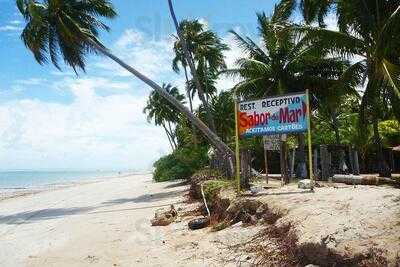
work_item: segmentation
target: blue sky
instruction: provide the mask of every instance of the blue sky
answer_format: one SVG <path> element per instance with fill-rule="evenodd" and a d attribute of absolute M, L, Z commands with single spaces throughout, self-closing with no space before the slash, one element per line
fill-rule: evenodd
<path fill-rule="evenodd" d="M 35 62 L 29 51 L 25 48 L 19 36 L 24 23 L 12 0 L 0 0 L 0 169 L 50 169 L 55 168 L 74 169 L 148 169 L 159 156 L 169 152 L 168 142 L 162 130 L 148 123 L 142 110 L 150 89 L 106 58 L 93 56 L 88 59 L 87 73 L 81 73 L 78 78 L 67 66 L 62 66 L 63 72 L 50 65 L 41 66 Z M 183 88 L 184 81 L 182 76 L 171 72 L 171 61 L 173 56 L 171 48 L 173 30 L 166 0 L 113 0 L 119 16 L 108 23 L 112 32 L 102 34 L 101 39 L 116 54 L 158 82 L 170 82 Z M 260 0 L 228 0 L 187 1 L 179 0 L 174 3 L 178 18 L 198 18 L 230 45 L 232 50 L 226 53 L 227 65 L 232 65 L 235 59 L 241 56 L 240 50 L 234 46 L 228 30 L 236 29 L 245 34 L 255 38 L 256 28 L 256 12 L 264 12 L 270 14 L 276 1 Z M 220 90 L 231 87 L 235 82 L 224 78 L 217 83 Z"/>

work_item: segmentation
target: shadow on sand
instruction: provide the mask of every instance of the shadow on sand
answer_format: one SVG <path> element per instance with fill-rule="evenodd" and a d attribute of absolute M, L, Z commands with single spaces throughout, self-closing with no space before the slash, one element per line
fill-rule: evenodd
<path fill-rule="evenodd" d="M 102 203 L 97 206 L 85 207 L 59 208 L 52 208 L 29 211 L 22 212 L 4 216 L 0 215 L 0 224 L 16 225 L 26 223 L 31 223 L 36 221 L 56 219 L 59 218 L 74 215 L 85 214 L 106 213 L 126 211 L 132 211 L 144 209 L 166 207 L 172 204 L 182 203 L 176 201 L 169 203 L 163 203 L 157 204 L 156 202 L 183 195 L 187 189 L 183 188 L 183 189 L 166 192 L 162 192 L 153 194 L 145 194 L 132 198 L 125 198 L 113 199 Z M 97 209 L 110 207 L 116 205 L 126 204 L 124 203 L 149 203 L 147 204 L 155 203 L 152 205 L 148 205 L 140 207 L 129 207 L 121 209 L 116 209 L 102 210 L 94 211 Z M 178 187 L 180 183 L 176 183 L 174 187 Z"/>
<path fill-rule="evenodd" d="M 36 221 L 54 219 L 71 215 L 75 215 L 88 212 L 94 209 L 93 207 L 76 207 L 72 208 L 53 208 L 30 211 L 18 213 L 6 216 L 0 216 L 0 224 L 19 224 L 32 222 Z"/>
<path fill-rule="evenodd" d="M 176 190 L 167 192 L 163 192 L 152 194 L 145 194 L 137 197 L 131 198 L 125 198 L 115 199 L 101 203 L 107 206 L 108 205 L 114 205 L 127 203 L 131 202 L 134 203 L 150 203 L 159 201 L 167 198 L 176 197 L 182 195 L 187 190 L 183 189 L 181 190 Z"/>

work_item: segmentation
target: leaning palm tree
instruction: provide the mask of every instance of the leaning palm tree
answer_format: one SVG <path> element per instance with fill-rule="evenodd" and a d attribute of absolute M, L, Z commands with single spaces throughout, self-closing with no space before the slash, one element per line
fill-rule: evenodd
<path fill-rule="evenodd" d="M 174 150 L 177 148 L 176 137 L 174 132 L 173 125 L 179 122 L 179 116 L 176 114 L 180 111 L 169 102 L 156 91 L 152 91 L 150 95 L 146 105 L 143 111 L 147 116 L 148 122 L 154 120 L 155 125 L 161 125 L 165 131 L 171 146 L 172 150 Z M 165 91 L 176 99 L 183 104 L 185 99 L 184 95 L 180 94 L 178 88 L 173 86 L 169 84 L 163 84 L 162 87 Z"/>
<path fill-rule="evenodd" d="M 98 36 L 100 30 L 109 30 L 108 26 L 99 19 L 104 18 L 114 18 L 116 13 L 111 3 L 106 0 L 88 0 L 84 1 L 76 0 L 65 0 L 61 1 L 55 0 L 16 0 L 17 6 L 27 23 L 21 35 L 22 39 L 27 47 L 33 54 L 36 60 L 41 64 L 51 61 L 55 66 L 59 68 L 59 59 L 63 59 L 66 64 L 70 66 L 76 71 L 85 69 L 86 58 L 90 53 L 105 55 L 145 83 L 157 92 L 175 107 L 185 116 L 207 137 L 211 144 L 224 154 L 232 157 L 233 153 L 231 149 L 212 131 L 198 118 L 192 113 L 181 103 L 156 83 L 143 74 L 114 55 L 99 41 Z"/>
<path fill-rule="evenodd" d="M 300 92 L 310 89 L 312 94 L 316 95 L 321 88 L 327 88 L 333 85 L 334 81 L 338 79 L 346 67 L 346 64 L 340 58 L 332 57 L 325 57 L 327 54 L 308 44 L 306 35 L 302 34 L 298 34 L 293 30 L 289 19 L 293 8 L 291 1 L 284 1 L 276 6 L 273 15 L 268 17 L 264 14 L 258 14 L 258 29 L 262 42 L 262 46 L 259 45 L 249 37 L 244 37 L 234 31 L 231 31 L 239 45 L 247 56 L 236 61 L 237 68 L 224 71 L 228 75 L 238 76 L 243 80 L 236 85 L 236 89 L 238 93 L 247 98 L 258 98 L 268 96 L 291 93 Z M 299 163 L 297 169 L 297 177 L 304 177 L 306 172 L 305 163 L 305 152 L 304 148 L 305 142 L 303 134 L 299 134 Z"/>
<path fill-rule="evenodd" d="M 390 171 L 384 159 L 382 149 L 382 143 L 379 132 L 378 125 L 385 108 L 383 98 L 387 98 L 399 120 L 400 117 L 400 39 L 396 36 L 400 36 L 400 5 L 397 1 L 337 0 L 330 0 L 326 1 L 314 0 L 307 1 L 302 0 L 302 7 L 305 20 L 309 23 L 318 20 L 323 26 L 323 21 L 332 7 L 336 11 L 339 31 L 328 30 L 322 27 L 298 27 L 303 31 L 307 31 L 311 42 L 320 48 L 346 57 L 357 56 L 353 67 L 364 68 L 364 81 L 366 81 L 366 88 L 363 95 L 360 114 L 362 123 L 372 122 L 375 140 L 378 151 L 379 172 L 381 176 L 390 176 Z"/>

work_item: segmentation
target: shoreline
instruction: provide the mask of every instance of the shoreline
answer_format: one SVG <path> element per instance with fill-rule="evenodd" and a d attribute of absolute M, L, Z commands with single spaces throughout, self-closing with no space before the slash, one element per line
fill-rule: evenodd
<path fill-rule="evenodd" d="M 184 206 L 184 195 L 187 191 L 187 187 L 178 182 L 170 182 L 154 183 L 151 175 L 142 175 L 138 174 L 80 186 L 74 186 L 57 191 L 51 191 L 41 194 L 36 194 L 0 202 L 0 236 L 2 240 L 0 244 L 0 266 L 90 266 L 94 265 L 99 266 L 140 266 L 171 266 L 171 255 L 178 264 L 174 266 L 182 266 L 188 262 L 196 261 L 201 267 L 202 259 L 196 260 L 190 258 L 198 256 L 198 251 L 192 251 L 190 247 L 193 241 L 185 221 L 165 227 L 152 227 L 150 223 L 156 209 L 176 205 L 177 209 Z M 150 258 L 149 255 L 158 255 Z"/>
<path fill-rule="evenodd" d="M 141 173 L 137 172 L 133 172 L 131 173 L 121 173 L 121 175 L 115 175 L 111 176 L 99 177 L 94 178 L 94 177 L 81 178 L 78 180 L 64 182 L 52 183 L 31 186 L 21 187 L 16 187 L 0 188 L 0 202 L 10 199 L 14 199 L 17 198 L 36 194 L 44 192 L 54 191 L 67 188 L 83 185 L 96 183 L 118 178 L 122 178 L 130 176 L 142 175 L 146 175 L 152 172 L 145 172 Z"/>

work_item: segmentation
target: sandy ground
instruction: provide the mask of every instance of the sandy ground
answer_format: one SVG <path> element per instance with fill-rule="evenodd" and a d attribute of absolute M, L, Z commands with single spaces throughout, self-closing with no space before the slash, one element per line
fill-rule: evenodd
<path fill-rule="evenodd" d="M 370 247 L 381 249 L 386 252 L 388 257 L 393 260 L 400 251 L 400 189 L 387 186 L 352 186 L 341 184 L 320 183 L 323 187 L 315 189 L 314 194 L 307 190 L 298 189 L 296 184 L 291 184 L 281 188 L 267 190 L 255 198 L 267 203 L 274 208 L 283 211 L 285 215 L 278 223 L 292 221 L 298 233 L 300 242 L 310 242 L 319 243 L 323 242 L 329 247 L 343 253 L 366 253 Z M 271 181 L 276 186 L 279 182 Z"/>
<path fill-rule="evenodd" d="M 0 201 L 0 266 L 196 266 L 223 266 L 227 259 L 233 259 L 227 265 L 236 265 L 237 259 L 227 251 L 220 240 L 224 240 L 228 243 L 246 239 L 255 233 L 256 227 L 238 230 L 234 228 L 217 233 L 207 234 L 208 228 L 192 232 L 187 229 L 187 219 L 164 227 L 150 227 L 150 221 L 156 209 L 174 204 L 177 208 L 182 207 L 188 208 L 188 204 L 182 204 L 187 187 L 177 183 L 152 183 L 150 175 L 137 175 L 59 189 Z M 232 235 L 232 231 L 241 235 Z"/>
<path fill-rule="evenodd" d="M 29 195 L 15 197 L 0 201 L 0 266 L 208 266 L 247 266 L 246 259 L 249 255 L 238 255 L 228 250 L 227 246 L 248 240 L 261 229 L 260 226 L 246 228 L 236 225 L 216 233 L 212 233 L 207 229 L 192 231 L 188 230 L 187 223 L 190 217 L 179 218 L 177 222 L 165 227 L 151 227 L 150 222 L 156 209 L 174 204 L 180 214 L 194 208 L 197 204 L 188 204 L 183 201 L 187 187 L 178 182 L 153 183 L 149 174 L 118 178 L 51 190 Z M 277 222 L 293 221 L 301 242 L 325 242 L 327 246 L 345 253 L 365 252 L 371 247 L 382 248 L 392 259 L 400 250 L 400 189 L 382 186 L 348 186 L 341 184 L 316 188 L 315 193 L 299 189 L 294 183 L 282 188 L 268 189 L 253 197 L 269 203 L 270 207 L 284 211 L 284 216 Z"/>

